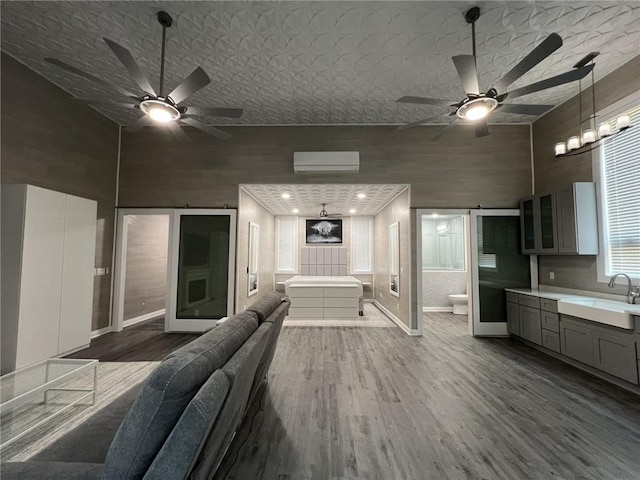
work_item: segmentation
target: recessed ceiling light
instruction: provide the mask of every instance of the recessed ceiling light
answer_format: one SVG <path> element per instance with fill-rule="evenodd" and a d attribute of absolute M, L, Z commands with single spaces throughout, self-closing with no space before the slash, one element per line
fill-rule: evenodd
<path fill-rule="evenodd" d="M 288 199 L 290 198 L 290 194 L 288 193 L 284 193 L 280 196 L 284 199 Z"/>
<path fill-rule="evenodd" d="M 298 213 L 299 211 L 299 209 L 295 208 L 293 210 L 292 208 L 292 213 Z"/>
<path fill-rule="evenodd" d="M 366 194 L 364 193 L 358 193 L 357 197 L 358 199 L 362 199 L 366 197 Z"/>
<path fill-rule="evenodd" d="M 349 213 L 354 214 L 356 213 L 356 209 L 353 209 L 353 208 L 349 210 Z"/>

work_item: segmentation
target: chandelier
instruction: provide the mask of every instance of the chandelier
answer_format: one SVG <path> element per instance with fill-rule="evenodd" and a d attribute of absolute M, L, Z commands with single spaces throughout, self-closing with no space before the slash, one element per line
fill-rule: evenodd
<path fill-rule="evenodd" d="M 626 114 L 618 116 L 615 121 L 615 127 L 612 121 L 602 122 L 596 127 L 597 121 L 595 92 L 594 69 L 591 69 L 592 115 L 583 120 L 582 115 L 582 95 L 581 80 L 579 80 L 579 135 L 575 135 L 568 138 L 566 142 L 560 142 L 555 144 L 555 157 L 561 157 L 578 155 L 589 152 L 599 147 L 602 140 L 608 137 L 617 136 L 631 126 L 630 116 Z M 599 52 L 591 52 L 572 67 L 575 68 L 580 68 L 585 66 L 590 63 L 595 66 L 594 60 L 599 54 Z M 583 131 L 583 124 L 588 121 L 588 128 Z"/>

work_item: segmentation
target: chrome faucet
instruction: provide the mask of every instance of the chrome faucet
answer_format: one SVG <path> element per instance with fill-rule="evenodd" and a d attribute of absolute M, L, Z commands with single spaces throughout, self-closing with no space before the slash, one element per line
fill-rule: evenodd
<path fill-rule="evenodd" d="M 613 289 L 615 283 L 615 279 L 619 276 L 623 276 L 627 278 L 628 284 L 627 299 L 629 304 L 636 304 L 636 299 L 640 298 L 640 286 L 636 287 L 632 286 L 632 281 L 629 275 L 622 273 L 618 273 L 611 276 L 608 286 Z"/>

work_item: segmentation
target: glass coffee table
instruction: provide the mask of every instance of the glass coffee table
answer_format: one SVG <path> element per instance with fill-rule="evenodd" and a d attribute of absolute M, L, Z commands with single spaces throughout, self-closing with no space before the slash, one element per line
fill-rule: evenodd
<path fill-rule="evenodd" d="M 52 358 L 23 368 L 0 377 L 0 449 L 22 437 L 46 422 L 65 412 L 70 412 L 74 408 L 86 408 L 86 405 L 95 403 L 97 392 L 97 374 L 98 360 L 72 359 L 62 359 Z"/>

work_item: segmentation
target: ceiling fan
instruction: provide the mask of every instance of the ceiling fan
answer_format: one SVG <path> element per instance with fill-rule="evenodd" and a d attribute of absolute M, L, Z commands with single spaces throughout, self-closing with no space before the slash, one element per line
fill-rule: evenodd
<path fill-rule="evenodd" d="M 537 116 L 551 109 L 554 105 L 539 105 L 504 103 L 507 98 L 512 99 L 550 88 L 582 79 L 594 68 L 593 64 L 585 66 L 510 91 L 506 90 L 511 84 L 562 46 L 562 39 L 558 34 L 552 33 L 506 74 L 493 86 L 484 92 L 480 91 L 476 67 L 476 52 L 475 23 L 480 16 L 480 7 L 474 7 L 465 12 L 465 19 L 472 27 L 472 55 L 454 55 L 452 59 L 467 96 L 460 101 L 409 96 L 403 97 L 395 101 L 400 103 L 421 104 L 453 107 L 455 110 L 447 115 L 457 117 L 431 140 L 437 140 L 448 130 L 459 124 L 468 124 L 475 125 L 475 136 L 481 137 L 489 134 L 487 119 L 492 112 L 499 109 L 503 112 Z M 402 130 L 426 123 L 444 115 L 423 119 L 398 127 Z"/>
<path fill-rule="evenodd" d="M 319 215 L 320 218 L 343 217 L 343 214 L 339 213 L 328 213 L 325 208 L 327 204 L 325 203 L 321 203 L 321 207 L 322 207 L 320 212 Z"/>
<path fill-rule="evenodd" d="M 126 69 L 131 77 L 142 91 L 144 95 L 136 95 L 124 88 L 116 86 L 55 58 L 45 58 L 46 61 L 69 72 L 102 85 L 110 87 L 134 101 L 134 103 L 107 102 L 92 98 L 77 100 L 93 105 L 114 106 L 139 109 L 145 115 L 126 127 L 125 131 L 134 132 L 145 126 L 166 125 L 179 140 L 190 140 L 179 125 L 192 126 L 220 139 L 230 138 L 230 134 L 194 118 L 200 116 L 212 116 L 234 118 L 239 118 L 243 112 L 240 108 L 193 107 L 182 105 L 183 101 L 210 83 L 210 78 L 202 68 L 198 67 L 181 83 L 166 95 L 164 91 L 164 78 L 166 35 L 166 29 L 172 26 L 174 20 L 167 12 L 161 11 L 157 15 L 158 22 L 162 25 L 162 42 L 159 89 L 157 94 L 128 49 L 107 38 L 102 38 Z"/>

